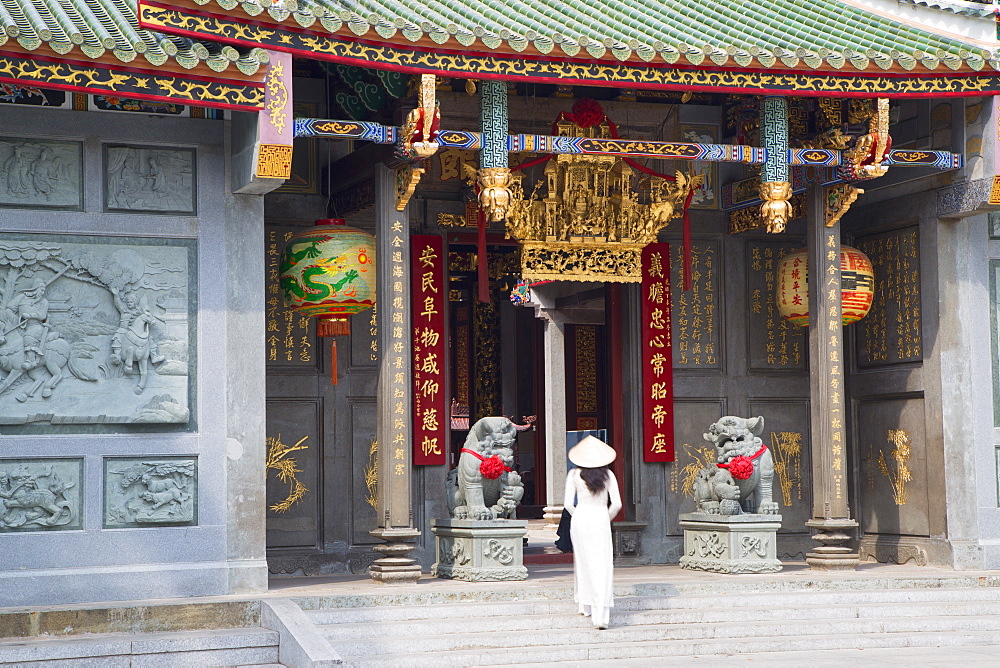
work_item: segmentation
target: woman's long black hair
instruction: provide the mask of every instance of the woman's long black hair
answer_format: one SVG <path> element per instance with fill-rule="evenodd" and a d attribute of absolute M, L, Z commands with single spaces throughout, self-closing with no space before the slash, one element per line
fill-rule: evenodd
<path fill-rule="evenodd" d="M 609 470 L 607 466 L 593 468 L 583 467 L 578 467 L 582 479 L 591 493 L 596 494 L 604 490 L 607 485 Z"/>

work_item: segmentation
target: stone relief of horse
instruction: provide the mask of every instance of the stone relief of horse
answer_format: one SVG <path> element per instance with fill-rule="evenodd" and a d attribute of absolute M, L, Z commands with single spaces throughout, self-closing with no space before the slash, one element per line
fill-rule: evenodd
<path fill-rule="evenodd" d="M 30 397 L 34 397 L 40 390 L 43 398 L 50 397 L 55 386 L 70 374 L 79 379 L 87 381 L 98 380 L 83 368 L 80 359 L 88 357 L 96 348 L 84 343 L 76 349 L 56 332 L 48 332 L 44 347 L 44 354 L 29 361 L 25 348 L 24 340 L 19 327 L 15 327 L 0 335 L 0 369 L 7 374 L 0 383 L 0 395 L 26 374 L 33 382 L 29 388 L 15 397 L 20 402 L 25 402 Z"/>

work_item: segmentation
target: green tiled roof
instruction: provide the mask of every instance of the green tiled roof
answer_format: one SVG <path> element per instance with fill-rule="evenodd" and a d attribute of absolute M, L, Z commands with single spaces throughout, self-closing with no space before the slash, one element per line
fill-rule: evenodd
<path fill-rule="evenodd" d="M 0 0 L 0 49 L 9 48 L 15 44 L 30 52 L 48 49 L 67 58 L 84 56 L 90 59 L 116 60 L 122 63 L 132 63 L 140 56 L 151 65 L 160 66 L 172 61 L 184 69 L 192 69 L 202 64 L 216 72 L 223 72 L 232 66 L 247 76 L 255 74 L 268 59 L 266 52 L 261 48 L 243 49 L 158 33 L 139 28 L 135 0 Z"/>
<path fill-rule="evenodd" d="M 864 72 L 979 71 L 987 68 L 1000 69 L 1000 58 L 997 52 L 884 17 L 835 0 L 733 0 L 728 2 L 635 0 L 608 2 L 573 0 L 507 0 L 492 2 L 465 0 L 239 0 L 189 0 L 197 5 L 219 5 L 231 18 L 261 16 L 265 23 L 279 22 L 290 28 L 304 28 L 344 37 L 362 37 L 376 43 L 460 50 L 464 52 L 505 53 L 556 57 L 613 59 L 634 63 L 827 71 Z"/>

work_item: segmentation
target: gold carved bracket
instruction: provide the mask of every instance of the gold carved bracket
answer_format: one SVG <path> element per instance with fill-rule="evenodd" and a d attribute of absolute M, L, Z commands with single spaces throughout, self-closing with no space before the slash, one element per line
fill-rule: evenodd
<path fill-rule="evenodd" d="M 416 164 L 408 164 L 396 169 L 395 173 L 396 181 L 396 211 L 404 211 L 422 177 L 426 170 L 422 163 Z"/>
<path fill-rule="evenodd" d="M 864 190 L 855 187 L 848 184 L 842 184 L 826 188 L 825 211 L 825 223 L 826 227 L 831 227 L 837 223 L 847 212 L 860 194 L 864 194 Z"/>
<path fill-rule="evenodd" d="M 398 151 L 411 160 L 421 160 L 420 164 L 408 164 L 396 169 L 396 209 L 403 212 L 427 168 L 422 162 L 437 153 L 440 144 L 436 141 L 440 126 L 440 112 L 436 98 L 436 77 L 432 75 L 421 75 L 418 92 L 418 108 L 409 112 L 401 129 Z"/>
<path fill-rule="evenodd" d="M 418 107 L 408 113 L 401 130 L 401 146 L 402 152 L 414 159 L 428 159 L 436 153 L 439 147 L 437 136 L 440 126 L 440 112 L 436 97 L 436 77 L 432 75 L 421 75 L 418 93 Z"/>
<path fill-rule="evenodd" d="M 487 220 L 491 222 L 500 222 L 506 219 L 512 203 L 512 179 L 510 167 L 491 167 L 478 169 L 479 200 L 480 206 L 486 215 Z"/>

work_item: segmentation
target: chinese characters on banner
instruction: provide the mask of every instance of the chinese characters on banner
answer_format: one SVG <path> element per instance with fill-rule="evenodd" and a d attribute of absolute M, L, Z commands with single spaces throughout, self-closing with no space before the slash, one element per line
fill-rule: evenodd
<path fill-rule="evenodd" d="M 672 374 L 670 264 L 669 243 L 652 243 L 642 250 L 642 316 L 643 374 L 642 378 L 644 429 L 644 462 L 674 462 L 674 424 Z"/>
<path fill-rule="evenodd" d="M 411 294 L 413 370 L 413 465 L 442 465 L 446 463 L 445 431 L 446 421 L 445 376 L 445 350 L 446 338 L 444 314 L 447 291 L 444 268 L 443 237 L 428 235 L 413 235 L 411 239 Z"/>
<path fill-rule="evenodd" d="M 782 277 L 778 275 L 778 263 L 791 251 L 802 245 L 798 242 L 780 243 L 768 242 L 748 242 L 749 262 L 747 290 L 750 295 L 750 311 L 748 315 L 750 336 L 750 368 L 754 370 L 805 369 L 806 328 L 794 325 L 779 314 L 774 296 L 782 286 Z M 801 280 L 804 286 L 804 272 L 801 266 L 796 266 L 789 274 L 788 278 Z"/>

